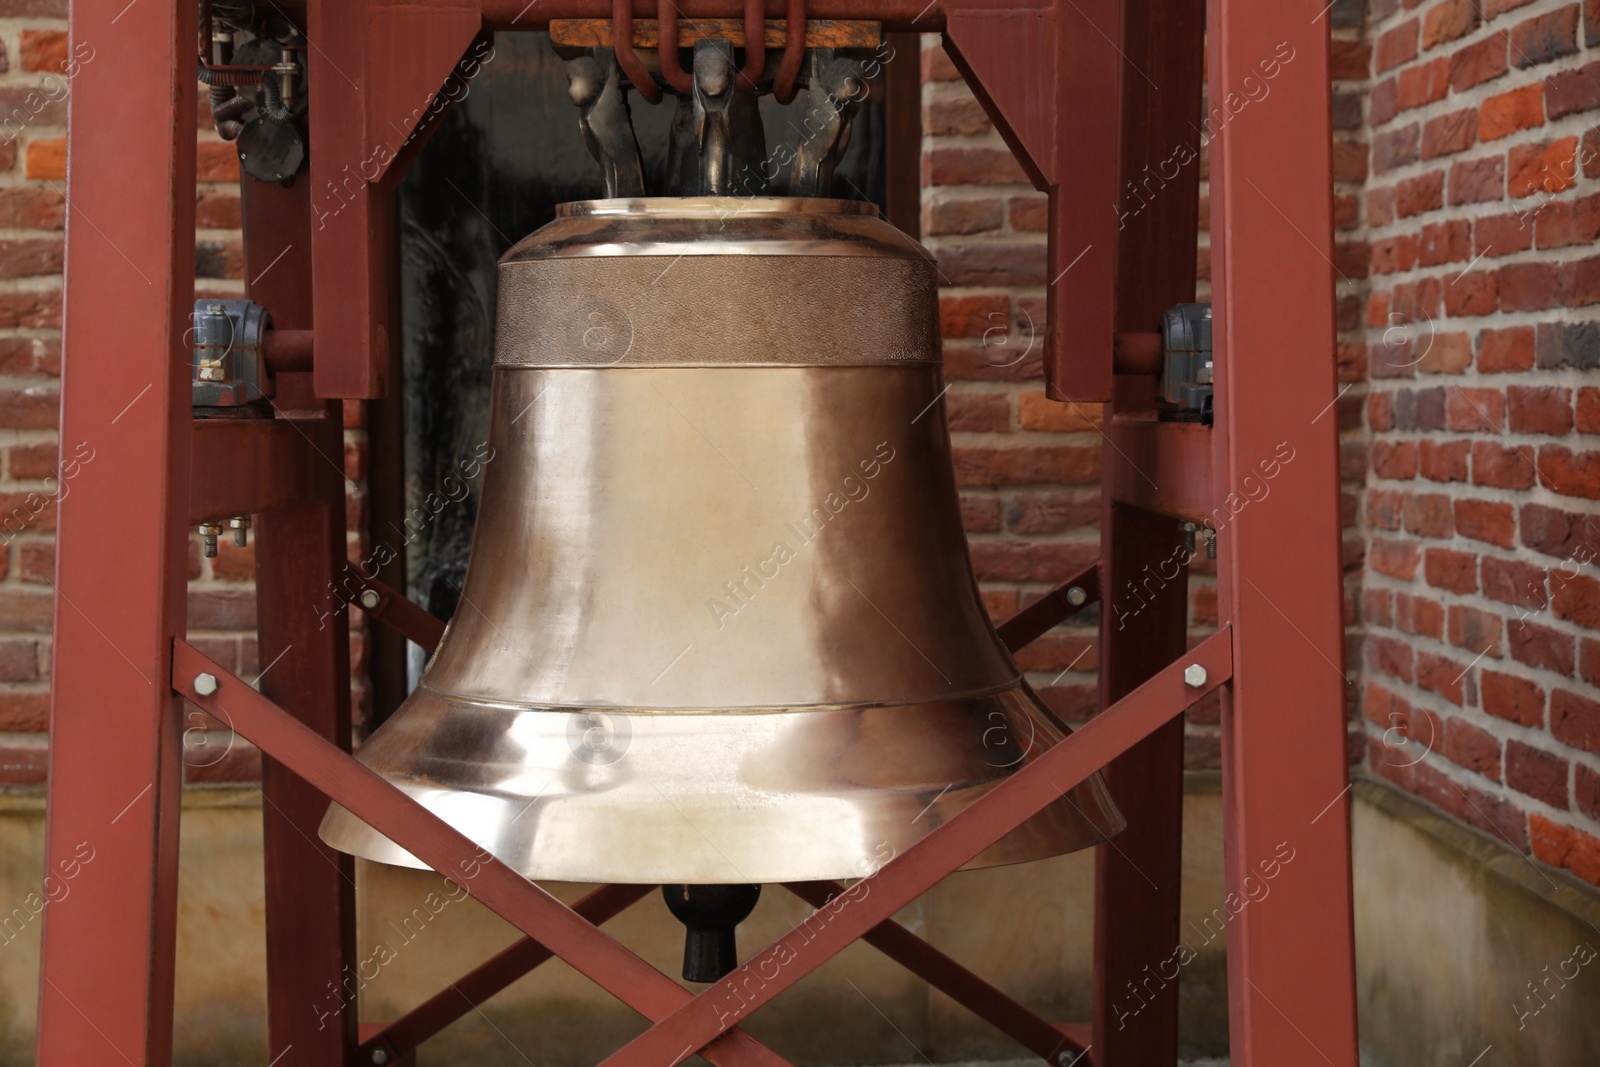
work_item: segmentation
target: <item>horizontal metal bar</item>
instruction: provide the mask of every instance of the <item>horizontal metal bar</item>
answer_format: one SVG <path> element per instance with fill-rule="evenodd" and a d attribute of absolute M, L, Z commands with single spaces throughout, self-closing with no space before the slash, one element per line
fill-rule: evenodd
<path fill-rule="evenodd" d="M 1040 1017 L 898 923 L 888 919 L 869 930 L 862 939 L 1053 1065 L 1063 1051 L 1078 1057 L 1086 1047 L 1054 1025 Z M 819 909 L 844 891 L 844 887 L 830 882 L 785 883 L 785 888 Z"/>
<path fill-rule="evenodd" d="M 445 876 L 524 933 L 539 940 L 564 961 L 650 1020 L 659 1020 L 693 999 L 689 991 L 493 856 L 439 818 L 183 640 L 174 641 L 173 688 L 378 831 Z M 792 1067 L 782 1057 L 737 1029 L 714 1040 L 702 1053 L 711 1063 L 733 1067 Z M 212 694 L 200 695 L 193 682 L 203 672 L 219 682 Z"/>
<path fill-rule="evenodd" d="M 431 654 L 442 640 L 446 626 L 444 622 L 387 584 L 375 578 L 366 578 L 352 565 L 347 567 L 347 574 L 365 590 L 377 594 L 376 603 L 369 607 L 364 599 L 360 605 L 367 614 L 394 630 Z"/>
<path fill-rule="evenodd" d="M 311 371 L 313 367 L 313 344 L 314 332 L 310 330 L 287 330 L 273 329 L 266 332 L 263 353 L 269 369 L 274 373 Z"/>
<path fill-rule="evenodd" d="M 803 978 L 966 862 L 1210 692 L 1227 682 L 1232 676 L 1231 632 L 1225 627 L 1058 744 L 822 909 L 603 1062 L 602 1067 L 657 1067 L 678 1062 Z M 1198 687 L 1187 683 L 1184 676 L 1192 665 L 1203 669 L 1204 679 Z"/>
<path fill-rule="evenodd" d="M 312 464 L 326 461 L 316 455 L 305 432 L 288 419 L 250 418 L 209 418 L 195 420 L 191 459 L 190 517 L 193 524 L 255 514 L 310 499 L 315 484 Z"/>
<path fill-rule="evenodd" d="M 1015 652 L 1089 605 L 1098 602 L 1100 596 L 1099 563 L 1095 562 L 998 624 L 997 632 L 1009 651 Z M 1073 590 L 1080 590 L 1084 598 L 1080 603 L 1073 603 L 1070 598 Z"/>
<path fill-rule="evenodd" d="M 374 1063 L 373 1053 L 381 1049 L 388 1054 L 391 1064 L 553 956 L 550 950 L 532 937 L 525 937 L 488 960 L 400 1018 L 363 1034 L 358 1062 Z M 594 890 L 572 907 L 576 913 L 597 926 L 612 918 L 657 888 L 649 885 L 610 885 Z"/>
<path fill-rule="evenodd" d="M 1211 512 L 1221 503 L 1213 497 L 1212 428 L 1196 422 L 1165 421 L 1150 417 L 1116 415 L 1105 424 L 1104 435 L 1112 447 L 1105 452 L 1103 487 L 1113 500 L 1170 517 L 1203 524 L 1215 521 Z"/>
<path fill-rule="evenodd" d="M 1116 374 L 1145 375 L 1159 374 L 1161 370 L 1162 338 L 1160 333 L 1122 333 L 1115 337 L 1113 354 L 1114 368 Z"/>

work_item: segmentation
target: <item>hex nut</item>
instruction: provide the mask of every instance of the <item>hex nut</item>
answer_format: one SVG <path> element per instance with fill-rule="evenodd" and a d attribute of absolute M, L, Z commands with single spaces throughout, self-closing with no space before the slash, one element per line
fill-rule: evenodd
<path fill-rule="evenodd" d="M 194 678 L 193 688 L 200 696 L 210 696 L 217 692 L 219 685 L 218 679 L 210 673 L 200 673 Z"/>
<path fill-rule="evenodd" d="M 1199 688 L 1205 685 L 1208 677 L 1206 669 L 1198 664 L 1191 664 L 1184 670 L 1184 679 L 1187 685 L 1193 688 Z"/>
<path fill-rule="evenodd" d="M 1066 593 L 1066 600 L 1071 606 L 1080 607 L 1084 605 L 1087 601 L 1087 593 L 1082 587 L 1074 586 L 1068 589 Z"/>
<path fill-rule="evenodd" d="M 360 602 L 363 608 L 370 611 L 377 608 L 381 600 L 380 594 L 374 590 L 369 589 L 363 591 L 360 595 Z"/>

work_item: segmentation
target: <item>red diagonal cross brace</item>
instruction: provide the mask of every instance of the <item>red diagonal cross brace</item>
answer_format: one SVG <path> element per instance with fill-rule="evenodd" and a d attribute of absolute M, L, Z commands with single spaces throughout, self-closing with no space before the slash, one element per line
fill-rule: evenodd
<path fill-rule="evenodd" d="M 697 1050 L 714 1063 L 774 1067 L 786 1062 L 735 1027 L 740 1017 L 760 1007 L 1155 729 L 1231 678 L 1231 633 L 1223 629 L 1001 784 L 871 876 L 858 883 L 725 978 L 696 997 L 539 888 L 481 850 L 461 834 L 182 640 L 174 642 L 174 687 L 383 834 L 441 872 L 466 873 L 460 880 L 469 893 L 656 1024 L 605 1061 L 603 1067 L 654 1067 L 675 1064 Z M 223 683 L 211 697 L 201 697 L 192 684 L 199 673 L 211 673 Z M 1185 670 L 1193 664 L 1205 669 L 1205 682 L 1195 687 L 1184 682 Z"/>
<path fill-rule="evenodd" d="M 181 639 L 176 641 L 173 664 L 174 688 L 331 798 L 442 874 L 452 878 L 474 897 L 651 1021 L 660 1020 L 694 995 L 540 888 L 488 854 L 442 820 Z M 741 1031 L 733 1031 L 703 1050 L 704 1057 L 720 1067 L 793 1067 L 785 1060 Z M 192 683 L 201 672 L 213 675 L 221 683 L 212 696 L 200 696 Z"/>

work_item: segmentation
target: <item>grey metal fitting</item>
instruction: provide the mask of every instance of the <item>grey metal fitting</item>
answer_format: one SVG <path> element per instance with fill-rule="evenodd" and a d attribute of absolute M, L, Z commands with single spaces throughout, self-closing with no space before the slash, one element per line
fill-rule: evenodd
<path fill-rule="evenodd" d="M 197 408 L 236 407 L 269 398 L 274 394 L 273 383 L 265 361 L 265 336 L 272 326 L 271 315 L 265 308 L 248 300 L 196 301 L 193 319 L 193 364 L 192 405 Z"/>
<path fill-rule="evenodd" d="M 203 539 L 203 551 L 206 558 L 215 558 L 218 554 L 218 540 L 222 529 L 218 523 L 204 523 L 199 526 L 199 531 Z"/>

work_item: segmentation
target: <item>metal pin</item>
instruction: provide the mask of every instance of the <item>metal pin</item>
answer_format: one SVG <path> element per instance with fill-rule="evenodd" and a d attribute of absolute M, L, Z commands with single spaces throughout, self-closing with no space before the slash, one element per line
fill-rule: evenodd
<path fill-rule="evenodd" d="M 221 529 L 220 525 L 216 523 L 206 523 L 199 526 L 199 531 L 203 538 L 203 551 L 206 558 L 215 558 L 218 554 L 218 540 Z"/>

